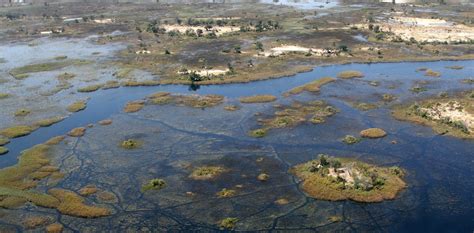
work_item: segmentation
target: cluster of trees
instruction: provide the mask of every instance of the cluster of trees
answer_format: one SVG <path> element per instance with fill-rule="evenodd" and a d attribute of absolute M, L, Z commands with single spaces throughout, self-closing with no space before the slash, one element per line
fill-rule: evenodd
<path fill-rule="evenodd" d="M 255 25 L 255 31 L 258 32 L 268 31 L 272 30 L 276 30 L 281 28 L 278 21 L 272 21 L 270 20 L 266 22 L 260 21 Z"/>
<path fill-rule="evenodd" d="M 9 20 L 14 20 L 19 19 L 27 16 L 25 15 L 27 14 L 13 13 L 8 13 L 4 16 Z"/>
<path fill-rule="evenodd" d="M 228 25 L 235 26 L 235 22 L 233 20 L 227 19 L 219 19 L 215 20 L 211 18 L 207 19 L 200 19 L 188 18 L 186 22 L 187 25 L 192 26 L 208 26 L 212 27 L 214 25 L 220 26 L 224 26 Z M 178 18 L 176 19 L 176 23 L 180 25 L 182 24 L 182 20 Z"/>
<path fill-rule="evenodd" d="M 166 30 L 162 28 L 159 27 L 158 22 L 157 20 L 154 20 L 148 24 L 146 30 L 147 32 L 152 33 L 162 33 L 166 32 Z"/>

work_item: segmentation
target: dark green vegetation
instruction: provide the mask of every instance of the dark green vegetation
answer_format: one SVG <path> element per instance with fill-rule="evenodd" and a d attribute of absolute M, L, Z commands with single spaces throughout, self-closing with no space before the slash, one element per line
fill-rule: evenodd
<path fill-rule="evenodd" d="M 221 221 L 219 224 L 220 228 L 224 230 L 225 229 L 230 230 L 234 229 L 236 224 L 239 220 L 238 218 L 226 218 L 222 220 Z"/>
<path fill-rule="evenodd" d="M 142 188 L 143 191 L 156 190 L 160 190 L 166 187 L 166 182 L 162 179 L 156 178 L 151 180 L 147 182 L 149 183 L 143 185 Z"/>
<path fill-rule="evenodd" d="M 351 145 L 349 144 L 354 144 L 360 142 L 361 140 L 361 139 L 351 135 L 347 135 L 341 140 L 345 143 Z"/>
<path fill-rule="evenodd" d="M 133 139 L 130 139 L 126 140 L 122 142 L 121 142 L 120 146 L 125 149 L 135 149 L 141 147 L 143 144 L 143 142 L 138 140 Z"/>

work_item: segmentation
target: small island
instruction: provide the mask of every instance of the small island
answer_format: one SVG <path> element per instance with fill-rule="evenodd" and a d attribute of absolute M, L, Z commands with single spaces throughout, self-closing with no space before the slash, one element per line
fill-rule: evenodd
<path fill-rule="evenodd" d="M 333 201 L 347 200 L 351 200 L 359 202 L 380 202 L 395 199 L 398 193 L 406 187 L 406 183 L 402 179 L 404 175 L 404 171 L 398 167 L 381 167 L 350 159 L 340 159 L 321 154 L 317 159 L 309 161 L 305 163 L 299 164 L 290 169 L 290 172 L 302 180 L 301 187 L 306 194 L 314 198 Z"/>

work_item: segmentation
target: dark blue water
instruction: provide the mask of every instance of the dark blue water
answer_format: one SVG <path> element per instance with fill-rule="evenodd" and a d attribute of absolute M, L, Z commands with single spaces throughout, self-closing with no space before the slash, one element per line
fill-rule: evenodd
<path fill-rule="evenodd" d="M 410 88 L 415 80 L 435 81 L 446 90 L 469 89 L 469 85 L 461 85 L 460 80 L 473 77 L 474 71 L 474 60 L 466 61 L 407 62 L 399 63 L 354 64 L 336 65 L 317 67 L 312 71 L 278 79 L 267 80 L 241 84 L 233 84 L 200 86 L 196 89 L 183 85 L 166 85 L 150 87 L 122 87 L 117 89 L 101 90 L 90 94 L 91 98 L 85 110 L 74 114 L 63 121 L 49 127 L 41 128 L 27 136 L 14 139 L 7 145 L 10 152 L 0 158 L 0 167 L 10 166 L 16 163 L 16 158 L 21 151 L 43 142 L 52 137 L 66 134 L 69 130 L 102 120 L 122 111 L 126 102 L 143 98 L 155 92 L 164 91 L 175 93 L 218 94 L 230 98 L 261 94 L 270 94 L 278 96 L 294 87 L 299 86 L 318 78 L 325 77 L 336 77 L 338 72 L 349 70 L 359 70 L 365 74 L 364 81 L 372 81 L 393 82 L 399 84 L 397 90 L 405 90 Z M 424 77 L 423 72 L 415 71 L 421 67 L 426 67 L 442 73 L 441 79 L 435 79 Z M 464 66 L 463 70 L 456 70 L 445 68 L 452 65 Z M 361 88 L 361 95 L 363 95 L 363 87 L 349 86 L 345 88 Z M 399 100 L 407 99 L 408 97 L 401 96 Z M 427 92 L 419 95 L 428 95 L 433 93 Z M 345 82 L 351 85 L 351 79 Z M 323 93 L 329 97 L 332 93 Z M 397 91 L 402 94 L 405 91 Z"/>

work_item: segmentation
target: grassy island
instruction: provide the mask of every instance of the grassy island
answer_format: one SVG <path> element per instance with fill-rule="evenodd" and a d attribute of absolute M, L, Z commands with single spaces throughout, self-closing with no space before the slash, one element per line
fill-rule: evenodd
<path fill-rule="evenodd" d="M 148 97 L 148 104 L 159 105 L 173 104 L 179 106 L 183 106 L 197 108 L 204 108 L 213 107 L 223 103 L 224 97 L 220 95 L 182 95 L 172 94 L 168 92 L 158 92 L 153 94 Z"/>
<path fill-rule="evenodd" d="M 395 199 L 397 195 L 406 185 L 402 178 L 404 174 L 403 170 L 397 167 L 380 167 L 358 161 L 347 159 L 339 159 L 320 154 L 318 159 L 313 160 L 297 165 L 290 169 L 290 172 L 302 180 L 302 190 L 312 197 L 319 199 L 334 201 L 345 200 L 351 200 L 359 202 L 380 202 L 387 200 Z"/>

